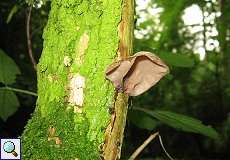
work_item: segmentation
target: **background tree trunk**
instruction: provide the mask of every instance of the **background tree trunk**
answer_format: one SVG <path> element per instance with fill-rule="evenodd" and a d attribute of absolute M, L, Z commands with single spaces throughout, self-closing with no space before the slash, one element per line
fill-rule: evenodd
<path fill-rule="evenodd" d="M 126 118 L 128 97 L 122 94 L 114 93 L 114 89 L 111 83 L 106 80 L 104 75 L 106 67 L 113 61 L 118 52 L 118 58 L 122 58 L 132 53 L 133 17 L 133 0 L 104 0 L 100 1 L 76 0 L 65 1 L 53 0 L 48 22 L 43 35 L 44 39 L 44 45 L 43 52 L 38 65 L 38 97 L 36 110 L 32 118 L 27 125 L 22 137 L 23 147 L 23 159 L 50 159 L 74 159 L 89 160 L 98 159 L 103 156 L 106 159 L 115 159 L 119 158 Z M 115 113 L 108 113 L 111 107 L 115 107 Z M 116 142 L 115 147 L 112 142 Z"/>

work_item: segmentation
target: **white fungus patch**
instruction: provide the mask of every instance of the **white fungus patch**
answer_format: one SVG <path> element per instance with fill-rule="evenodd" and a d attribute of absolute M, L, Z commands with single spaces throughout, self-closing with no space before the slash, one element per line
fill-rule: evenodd
<path fill-rule="evenodd" d="M 82 109 L 79 107 L 82 107 L 84 102 L 84 94 L 85 82 L 85 78 L 78 73 L 72 77 L 70 81 L 69 90 L 70 88 L 70 93 L 68 101 L 70 104 L 74 106 L 74 112 L 77 113 L 82 113 Z"/>
<path fill-rule="evenodd" d="M 64 58 L 64 62 L 63 60 L 65 66 L 69 67 L 71 64 L 72 60 L 69 56 L 65 56 Z"/>

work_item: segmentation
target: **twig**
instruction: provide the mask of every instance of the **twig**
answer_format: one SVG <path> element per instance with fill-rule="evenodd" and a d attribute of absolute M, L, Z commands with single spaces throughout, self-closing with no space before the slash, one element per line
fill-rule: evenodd
<path fill-rule="evenodd" d="M 135 160 L 135 159 L 142 151 L 158 134 L 159 136 L 159 133 L 157 132 L 153 134 L 152 134 L 145 140 L 141 146 L 139 146 L 131 156 L 129 159 L 130 160 Z"/>
<path fill-rule="evenodd" d="M 159 137 L 160 144 L 163 150 L 167 156 L 170 160 L 174 160 L 169 154 L 166 150 L 163 144 L 160 134 L 158 134 L 158 139 Z"/>
<path fill-rule="evenodd" d="M 26 27 L 27 42 L 28 49 L 28 53 L 31 61 L 33 65 L 33 67 L 35 70 L 35 71 L 37 70 L 36 65 L 37 64 L 33 56 L 32 47 L 31 39 L 30 30 L 30 22 L 31 16 L 32 6 L 30 6 L 29 9 L 27 16 Z"/>
<path fill-rule="evenodd" d="M 131 156 L 129 159 L 130 160 L 135 160 L 135 159 L 143 150 L 156 136 L 158 136 L 160 143 L 161 146 L 163 150 L 166 155 L 170 160 L 174 160 L 169 154 L 166 150 L 163 144 L 162 139 L 159 133 L 160 132 L 155 132 L 157 133 L 152 134 L 145 140 L 141 146 L 139 146 Z"/>
<path fill-rule="evenodd" d="M 17 92 L 26 94 L 34 96 L 39 96 L 35 93 L 30 91 L 19 89 L 6 86 L 7 87 L 1 87 L 0 90 L 4 90 L 3 89 Z"/>

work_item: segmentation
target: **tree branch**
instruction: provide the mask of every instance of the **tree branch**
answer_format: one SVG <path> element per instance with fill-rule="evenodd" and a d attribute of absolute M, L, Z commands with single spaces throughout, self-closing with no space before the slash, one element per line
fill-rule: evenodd
<path fill-rule="evenodd" d="M 159 136 L 159 133 L 157 132 L 153 134 L 152 134 L 145 140 L 141 146 L 139 146 L 131 156 L 129 159 L 130 160 L 135 160 L 135 159 L 144 149 L 158 134 Z"/>
<path fill-rule="evenodd" d="M 20 93 L 26 94 L 37 97 L 38 96 L 37 93 L 26 90 L 14 88 L 6 86 L 7 87 L 1 87 L 0 90 L 8 90 Z"/>
<path fill-rule="evenodd" d="M 115 160 L 120 159 L 122 143 L 123 141 L 123 137 L 126 121 L 128 106 L 128 96 L 124 94 L 120 93 L 116 93 L 114 105 L 115 112 L 114 113 L 111 117 L 111 121 L 106 130 L 106 134 L 105 143 L 103 147 L 103 158 L 106 160 Z M 118 26 L 118 31 L 120 42 L 119 41 L 118 54 L 118 59 L 123 59 L 132 54 L 133 52 L 133 41 L 134 19 L 134 0 L 123 0 L 122 7 L 122 18 Z"/>
<path fill-rule="evenodd" d="M 31 39 L 30 30 L 30 23 L 32 8 L 32 6 L 30 6 L 27 14 L 26 27 L 27 43 L 28 49 L 28 53 L 31 61 L 33 65 L 33 67 L 35 70 L 35 71 L 37 70 L 36 66 L 37 64 L 33 56 L 32 47 Z"/>

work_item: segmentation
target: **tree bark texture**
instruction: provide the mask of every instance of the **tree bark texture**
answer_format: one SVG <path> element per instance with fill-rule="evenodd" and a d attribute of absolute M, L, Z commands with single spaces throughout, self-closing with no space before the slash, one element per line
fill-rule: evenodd
<path fill-rule="evenodd" d="M 22 136 L 22 154 L 24 160 L 50 160 L 54 159 L 77 160 L 117 159 L 119 158 L 126 118 L 128 97 L 122 93 L 117 94 L 114 89 L 111 83 L 105 79 L 105 68 L 116 59 L 122 59 L 132 53 L 133 23 L 133 0 L 52 0 L 51 9 L 49 16 L 48 22 L 43 34 L 44 42 L 44 46 L 38 67 L 38 97 L 36 109 L 31 119 L 28 123 Z M 115 112 L 109 112 L 109 108 L 114 108 Z M 116 141 L 116 147 L 112 144 Z"/>

